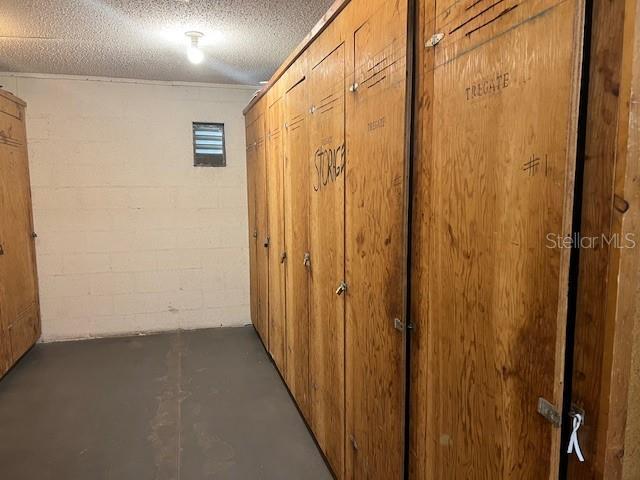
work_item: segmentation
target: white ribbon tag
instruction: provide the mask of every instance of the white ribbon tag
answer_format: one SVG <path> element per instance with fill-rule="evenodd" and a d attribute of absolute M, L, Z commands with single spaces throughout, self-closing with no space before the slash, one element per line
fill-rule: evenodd
<path fill-rule="evenodd" d="M 581 450 L 578 440 L 578 431 L 583 422 L 583 418 L 581 414 L 577 413 L 572 415 L 573 419 L 573 430 L 570 437 L 570 441 L 568 446 L 567 453 L 572 454 L 575 448 L 575 453 L 578 458 L 580 462 L 584 462 L 584 457 Z"/>

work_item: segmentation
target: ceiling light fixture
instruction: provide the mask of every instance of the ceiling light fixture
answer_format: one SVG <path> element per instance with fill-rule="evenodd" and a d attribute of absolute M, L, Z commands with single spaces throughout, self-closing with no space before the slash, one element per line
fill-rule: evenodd
<path fill-rule="evenodd" d="M 187 56 L 190 62 L 194 64 L 200 64 L 204 59 L 204 55 L 198 46 L 200 38 L 201 38 L 205 35 L 201 32 L 195 31 L 189 31 L 184 34 L 190 39 L 190 44 L 187 50 Z"/>

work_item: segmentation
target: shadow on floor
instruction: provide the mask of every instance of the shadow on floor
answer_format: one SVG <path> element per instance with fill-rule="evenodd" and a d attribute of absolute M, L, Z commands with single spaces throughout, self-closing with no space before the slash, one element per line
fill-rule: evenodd
<path fill-rule="evenodd" d="M 307 480 L 332 478 L 312 438 L 252 327 L 175 332 L 142 337 L 115 338 L 36 345 L 0 382 L 0 466 L 2 478 L 9 480 L 103 480 L 159 480 L 242 479 Z"/>

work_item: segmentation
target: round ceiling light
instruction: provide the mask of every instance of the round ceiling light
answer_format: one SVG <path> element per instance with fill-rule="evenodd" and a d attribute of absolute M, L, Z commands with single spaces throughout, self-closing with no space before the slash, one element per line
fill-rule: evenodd
<path fill-rule="evenodd" d="M 187 56 L 190 62 L 194 64 L 200 64 L 204 59 L 204 53 L 200 50 L 199 45 L 199 39 L 205 35 L 201 32 L 193 31 L 189 31 L 184 34 L 190 39 L 190 43 L 187 52 Z"/>

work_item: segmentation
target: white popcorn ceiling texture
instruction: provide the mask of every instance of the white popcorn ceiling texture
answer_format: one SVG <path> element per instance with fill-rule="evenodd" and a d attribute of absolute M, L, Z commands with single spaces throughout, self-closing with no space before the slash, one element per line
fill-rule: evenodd
<path fill-rule="evenodd" d="M 254 85 L 268 78 L 328 9 L 333 0 L 269 0 L 265 1 L 215 0 L 0 0 L 0 71 L 11 72 L 62 74 L 162 80 Z M 191 29 L 206 33 L 201 45 L 207 59 L 200 65 L 191 65 L 185 56 L 188 40 L 183 34 Z"/>

